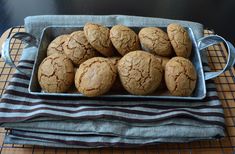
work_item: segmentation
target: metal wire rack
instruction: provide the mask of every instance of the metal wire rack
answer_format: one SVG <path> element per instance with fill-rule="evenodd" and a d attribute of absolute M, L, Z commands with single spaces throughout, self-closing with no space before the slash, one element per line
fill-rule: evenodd
<path fill-rule="evenodd" d="M 70 154 L 74 153 L 78 154 L 99 154 L 104 153 L 111 154 L 109 153 L 116 154 L 165 154 L 165 153 L 169 154 L 174 153 L 183 154 L 188 153 L 192 154 L 197 153 L 215 154 L 219 153 L 226 154 L 230 154 L 235 153 L 235 72 L 234 68 L 233 68 L 215 79 L 215 82 L 217 86 L 217 90 L 224 109 L 226 122 L 226 138 L 218 140 L 200 141 L 182 144 L 178 143 L 172 144 L 161 144 L 153 146 L 141 147 L 128 149 L 126 148 L 114 148 L 92 149 L 70 149 L 52 148 L 37 146 L 22 145 L 8 144 L 3 144 L 4 137 L 9 130 L 6 130 L 3 128 L 0 129 L 0 153 L 19 154 L 44 154 L 48 153 L 53 154 Z M 208 54 L 209 64 L 213 71 L 220 70 L 224 67 L 226 63 L 227 53 L 225 48 L 223 44 L 219 44 L 208 48 Z M 2 59 L 0 61 L 0 97 L 4 92 L 15 70 L 4 63 Z M 19 60 L 24 46 L 21 41 L 13 39 L 11 43 L 11 55 L 15 62 L 17 63 Z M 14 27 L 9 30 L 8 37 L 19 31 L 24 31 L 24 27 L 18 26 L 19 27 Z M 209 35 L 214 34 L 214 32 L 205 29 L 204 34 Z"/>

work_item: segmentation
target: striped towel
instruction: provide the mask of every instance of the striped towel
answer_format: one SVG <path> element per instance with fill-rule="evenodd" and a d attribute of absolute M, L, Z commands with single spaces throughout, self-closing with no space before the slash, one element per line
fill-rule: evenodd
<path fill-rule="evenodd" d="M 150 100 L 134 101 L 114 100 L 110 101 L 104 100 L 79 100 L 79 98 L 60 98 L 59 100 L 54 97 L 41 98 L 37 96 L 28 93 L 29 78 L 17 71 L 13 76 L 5 93 L 2 97 L 0 105 L 0 121 L 2 127 L 10 128 L 10 131 L 5 138 L 5 143 L 40 145 L 58 147 L 84 147 L 88 148 L 99 147 L 127 147 L 144 145 L 148 145 L 165 142 L 188 142 L 197 140 L 212 139 L 220 138 L 224 136 L 224 116 L 221 104 L 217 95 L 215 84 L 211 80 L 206 83 L 207 91 L 207 97 L 201 101 L 174 101 L 160 100 L 156 101 Z M 26 30 L 35 34 L 38 33 L 28 29 L 34 25 L 35 29 L 39 30 L 50 21 L 50 25 L 63 19 L 66 24 L 73 18 L 80 19 L 87 18 L 87 16 L 41 16 L 37 17 L 31 17 L 26 19 Z M 30 47 L 24 49 L 19 66 L 31 72 L 34 62 L 34 56 L 37 50 L 36 48 Z M 197 24 L 182 22 L 193 26 L 193 30 L 197 32 L 197 37 L 201 37 L 202 28 Z M 110 19 L 110 21 L 117 20 L 111 16 L 91 16 L 93 20 Z M 146 24 L 155 21 L 155 25 L 160 20 L 162 25 L 164 19 L 144 18 Z M 130 21 L 130 18 L 135 21 L 141 19 L 142 22 L 143 17 L 129 17 L 121 16 L 124 22 Z M 207 70 L 209 66 L 205 65 L 204 69 Z M 206 64 L 205 56 L 202 61 Z M 35 19 L 40 19 L 37 23 Z M 167 24 L 169 20 L 164 21 Z"/>

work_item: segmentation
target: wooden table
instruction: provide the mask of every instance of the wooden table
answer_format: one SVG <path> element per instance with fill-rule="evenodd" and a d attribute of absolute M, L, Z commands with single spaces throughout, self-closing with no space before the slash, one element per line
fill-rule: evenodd
<path fill-rule="evenodd" d="M 215 79 L 220 100 L 221 100 L 225 114 L 226 124 L 226 136 L 224 139 L 216 140 L 204 141 L 200 141 L 182 144 L 174 143 L 176 144 L 161 144 L 153 146 L 132 148 L 133 149 L 121 148 L 113 148 L 91 149 L 69 149 L 53 148 L 49 148 L 38 146 L 20 145 L 4 144 L 3 142 L 4 136 L 6 132 L 2 127 L 0 130 L 0 153 L 15 154 L 56 154 L 98 154 L 102 153 L 109 154 L 111 153 L 116 154 L 155 154 L 157 153 L 162 154 L 181 153 L 185 154 L 188 153 L 193 154 L 197 153 L 202 154 L 219 154 L 217 153 L 231 154 L 235 152 L 235 76 L 235 72 L 234 68 L 233 68 Z M 216 45 L 208 49 L 208 57 L 210 65 L 213 70 L 219 70 L 224 67 L 226 62 L 227 52 L 223 44 L 219 45 Z M 6 65 L 1 58 L 0 63 L 0 95 L 2 95 L 11 77 L 15 70 Z M 15 40 L 11 45 L 12 50 L 11 54 L 16 63 L 19 59 L 23 48 L 22 42 Z M 8 36 L 13 34 L 19 31 L 24 31 L 24 27 L 16 27 L 10 29 L 3 34 L 0 40 L 0 49 L 2 43 Z M 206 36 L 214 33 L 206 29 L 204 32 Z"/>

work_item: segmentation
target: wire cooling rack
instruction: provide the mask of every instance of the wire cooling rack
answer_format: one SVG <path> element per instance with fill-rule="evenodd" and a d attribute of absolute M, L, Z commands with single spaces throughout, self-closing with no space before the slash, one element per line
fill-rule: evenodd
<path fill-rule="evenodd" d="M 202 154 L 204 153 L 209 154 L 235 154 L 235 76 L 235 72 L 234 68 L 233 68 L 215 79 L 220 100 L 221 100 L 225 114 L 226 124 L 226 137 L 220 140 L 200 141 L 182 144 L 159 144 L 159 145 L 128 149 L 126 148 L 114 148 L 92 149 L 71 149 L 51 148 L 39 146 L 20 145 L 12 144 L 3 144 L 4 137 L 8 131 L 3 128 L 0 129 L 0 153 L 15 154 L 81 154 L 142 154 L 170 154 L 174 153 L 183 154 L 190 153 L 188 154 L 193 154 L 197 153 Z M 226 65 L 227 52 L 223 44 L 219 44 L 208 48 L 208 58 L 210 67 L 215 71 L 220 70 Z M 2 95 L 10 80 L 15 70 L 4 63 L 2 59 L 0 61 L 0 95 Z M 23 47 L 23 45 L 21 41 L 13 39 L 11 43 L 11 55 L 16 63 L 19 61 Z M 17 32 L 24 31 L 24 27 L 18 26 L 10 29 L 7 35 L 10 36 Z M 205 29 L 204 34 L 209 35 L 214 34 L 214 32 Z"/>

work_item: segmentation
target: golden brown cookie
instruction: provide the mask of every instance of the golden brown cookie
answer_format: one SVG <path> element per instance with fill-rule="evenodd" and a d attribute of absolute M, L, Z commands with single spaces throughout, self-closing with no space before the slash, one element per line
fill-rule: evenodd
<path fill-rule="evenodd" d="M 90 44 L 98 51 L 103 55 L 107 57 L 114 55 L 114 48 L 111 41 L 109 36 L 110 32 L 109 28 L 103 26 L 98 24 L 92 23 L 86 23 L 84 27 L 84 32 L 87 39 Z"/>
<path fill-rule="evenodd" d="M 110 60 L 115 67 L 117 67 L 117 65 L 119 61 L 122 57 L 109 57 L 108 59 Z"/>
<path fill-rule="evenodd" d="M 190 96 L 194 90 L 196 85 L 197 76 L 196 71 L 192 63 L 188 59 L 181 57 L 174 57 L 166 64 L 165 69 L 165 81 L 168 89 L 172 95 L 179 96 Z"/>
<path fill-rule="evenodd" d="M 165 70 L 165 66 L 168 61 L 169 63 L 170 58 L 169 57 L 165 57 L 157 55 L 155 52 L 149 52 L 152 54 L 157 58 L 160 60 L 163 70 Z"/>
<path fill-rule="evenodd" d="M 69 35 L 66 41 L 63 45 L 64 49 L 64 52 L 67 57 L 71 59 L 74 65 L 79 66 L 80 64 L 88 59 L 89 59 L 98 55 L 95 49 L 90 45 L 85 36 L 83 31 L 76 31 Z"/>
<path fill-rule="evenodd" d="M 79 92 L 86 96 L 92 97 L 101 95 L 109 91 L 113 84 L 116 78 L 117 71 L 115 67 L 111 62 L 111 61 L 105 58 L 101 57 L 95 57 L 88 60 L 81 64 L 79 68 L 77 69 L 75 77 L 75 85 Z"/>
<path fill-rule="evenodd" d="M 161 63 L 163 70 L 165 70 L 165 67 L 168 62 L 169 62 L 170 58 L 161 56 L 159 56 L 154 52 L 149 52 L 152 54 L 157 58 L 158 58 Z M 161 89 L 166 89 L 166 85 L 164 75 L 164 71 L 163 73 L 163 77 L 161 82 L 158 88 L 158 89 L 163 90 Z"/>
<path fill-rule="evenodd" d="M 191 53 L 192 47 L 192 42 L 186 29 L 180 25 L 178 24 L 169 24 L 167 28 L 167 32 L 172 45 L 177 56 L 183 57 L 185 58 L 189 58 Z"/>
<path fill-rule="evenodd" d="M 113 91 L 118 92 L 116 91 L 120 92 L 123 92 L 125 90 L 124 87 L 123 87 L 121 82 L 119 76 L 117 76 L 115 81 L 110 91 Z M 116 68 L 117 70 L 119 59 L 120 61 L 121 57 L 112 57 L 108 58 L 113 64 Z"/>
<path fill-rule="evenodd" d="M 143 95 L 148 94 L 152 92 L 158 88 L 162 79 L 163 74 L 163 70 L 159 60 L 153 55 L 149 53 L 142 51 L 134 51 L 125 55 L 118 63 L 118 70 L 119 74 L 122 84 L 126 90 L 132 94 L 139 95 Z"/>
<path fill-rule="evenodd" d="M 166 33 L 162 30 L 158 28 L 154 27 L 148 27 L 146 28 L 142 28 L 139 33 L 139 37 L 142 48 L 147 51 L 154 51 L 157 55 L 162 56 L 170 56 L 173 54 L 173 50 L 169 39 Z"/>
<path fill-rule="evenodd" d="M 47 49 L 47 56 L 49 56 L 53 54 L 54 53 L 64 53 L 63 45 L 65 42 L 68 36 L 69 35 L 61 35 L 57 37 L 49 44 L 49 45 Z"/>
<path fill-rule="evenodd" d="M 53 54 L 45 58 L 40 65 L 38 71 L 38 81 L 43 91 L 51 93 L 56 93 L 65 92 L 70 88 L 73 83 L 74 79 L 74 67 L 70 59 L 65 56 L 64 54 L 60 54 L 56 53 L 57 54 Z"/>
<path fill-rule="evenodd" d="M 140 49 L 140 45 L 138 37 L 136 33 L 131 29 L 123 25 L 116 25 L 112 27 L 110 31 L 110 38 L 114 47 L 115 47 L 118 52 L 122 55 L 124 55 L 131 51 L 139 50 Z"/>

